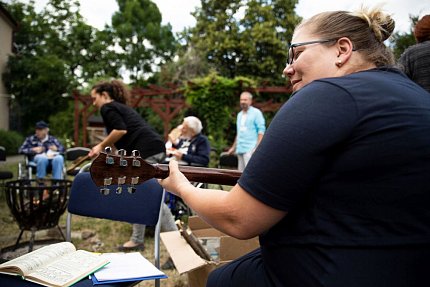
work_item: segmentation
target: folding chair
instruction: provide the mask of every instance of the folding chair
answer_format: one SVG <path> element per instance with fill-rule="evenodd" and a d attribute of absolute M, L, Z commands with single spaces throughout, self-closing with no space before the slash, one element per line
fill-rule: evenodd
<path fill-rule="evenodd" d="M 132 194 L 128 193 L 126 189 L 120 194 L 115 193 L 117 185 L 108 186 L 110 190 L 109 194 L 105 195 L 100 192 L 100 188 L 95 185 L 89 172 L 79 172 L 73 180 L 68 206 L 68 213 L 66 221 L 66 240 L 71 242 L 71 234 L 72 214 L 90 217 L 107 219 L 132 223 L 144 224 L 150 226 L 156 225 L 154 237 L 154 246 L 155 267 L 160 268 L 160 221 L 162 209 L 160 208 L 163 201 L 165 191 L 158 183 L 156 179 L 152 179 L 136 186 L 136 191 Z M 160 279 L 155 279 L 155 286 L 160 286 Z"/>
<path fill-rule="evenodd" d="M 3 192 L 5 184 L 5 180 L 13 178 L 13 173 L 9 171 L 4 171 L 0 170 L 0 192 Z M 2 146 L 0 146 L 0 161 L 6 161 L 6 149 Z"/>
<path fill-rule="evenodd" d="M 223 152 L 220 154 L 218 168 L 224 168 L 237 169 L 238 165 L 238 162 L 237 155 L 233 154 L 228 154 L 227 152 Z"/>
<path fill-rule="evenodd" d="M 91 150 L 90 148 L 82 147 L 74 147 L 66 149 L 65 154 L 65 161 L 67 162 L 71 162 L 71 164 L 67 166 L 66 173 L 69 175 L 74 176 L 80 171 L 80 167 L 82 163 L 81 161 L 84 157 L 88 155 L 88 154 Z M 75 162 L 77 162 L 76 166 Z"/>

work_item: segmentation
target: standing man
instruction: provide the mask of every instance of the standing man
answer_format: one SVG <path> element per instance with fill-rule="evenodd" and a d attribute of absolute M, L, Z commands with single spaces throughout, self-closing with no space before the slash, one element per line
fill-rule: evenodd
<path fill-rule="evenodd" d="M 35 126 L 35 134 L 28 137 L 26 139 L 19 149 L 19 154 L 24 154 L 29 157 L 29 163 L 37 166 L 36 177 L 40 179 L 47 177 L 46 176 L 48 164 L 52 164 L 52 179 L 63 179 L 63 173 L 64 159 L 61 153 L 64 153 L 65 149 L 58 139 L 51 135 L 49 135 L 49 127 L 47 123 L 43 121 L 38 121 Z"/>
<path fill-rule="evenodd" d="M 237 116 L 237 120 L 236 124 L 237 128 L 237 134 L 234 142 L 232 146 L 228 151 L 229 154 L 236 152 L 238 159 L 238 170 L 243 171 L 256 148 L 261 141 L 266 128 L 265 125 L 265 120 L 261 111 L 258 109 L 252 106 L 252 94 L 249 92 L 242 92 L 240 96 L 240 104 L 241 110 Z"/>

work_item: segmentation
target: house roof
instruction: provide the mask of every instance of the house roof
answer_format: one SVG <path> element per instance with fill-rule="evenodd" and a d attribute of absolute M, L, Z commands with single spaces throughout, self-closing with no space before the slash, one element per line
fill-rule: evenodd
<path fill-rule="evenodd" d="M 13 30 L 16 30 L 18 28 L 18 24 L 14 18 L 12 16 L 6 9 L 3 5 L 4 4 L 0 3 L 0 17 L 1 17 L 11 26 Z"/>

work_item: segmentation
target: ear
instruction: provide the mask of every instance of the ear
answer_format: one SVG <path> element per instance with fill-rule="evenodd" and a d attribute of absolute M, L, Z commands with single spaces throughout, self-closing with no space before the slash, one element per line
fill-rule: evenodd
<path fill-rule="evenodd" d="M 101 96 L 107 99 L 111 99 L 110 98 L 109 94 L 105 91 L 104 90 L 101 94 Z"/>
<path fill-rule="evenodd" d="M 347 37 L 343 37 L 337 40 L 337 50 L 338 56 L 337 54 L 338 60 L 340 60 L 342 64 L 347 62 L 351 56 L 353 51 L 353 45 L 352 41 L 348 38 Z"/>

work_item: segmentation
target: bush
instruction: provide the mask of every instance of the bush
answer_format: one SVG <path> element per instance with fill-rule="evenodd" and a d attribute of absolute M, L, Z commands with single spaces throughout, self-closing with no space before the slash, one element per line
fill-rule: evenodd
<path fill-rule="evenodd" d="M 0 146 L 1 146 L 5 147 L 7 155 L 13 155 L 18 153 L 18 149 L 22 144 L 24 140 L 24 138 L 22 135 L 15 131 L 11 131 L 1 130 L 0 128 Z"/>

